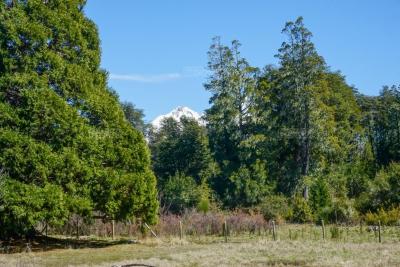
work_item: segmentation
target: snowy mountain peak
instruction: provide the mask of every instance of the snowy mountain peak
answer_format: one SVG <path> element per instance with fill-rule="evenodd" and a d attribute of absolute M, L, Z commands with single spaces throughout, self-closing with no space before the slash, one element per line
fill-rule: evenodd
<path fill-rule="evenodd" d="M 156 117 L 151 123 L 151 124 L 155 129 L 159 129 L 161 126 L 163 120 L 167 118 L 172 118 L 178 122 L 182 119 L 181 118 L 185 117 L 194 119 L 199 122 L 199 124 L 203 125 L 205 123 L 202 119 L 200 114 L 195 111 L 194 111 L 187 107 L 182 106 L 178 106 L 178 107 L 174 109 L 170 112 L 166 114 Z"/>

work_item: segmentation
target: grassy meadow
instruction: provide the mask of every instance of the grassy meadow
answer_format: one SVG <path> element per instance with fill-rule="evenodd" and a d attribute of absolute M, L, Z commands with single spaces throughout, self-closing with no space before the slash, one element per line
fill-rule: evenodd
<path fill-rule="evenodd" d="M 71 239 L 55 239 L 49 244 L 32 244 L 32 251 L 27 251 L 22 243 L 21 252 L 8 254 L 0 254 L 0 266 L 130 266 L 142 266 L 140 264 L 150 266 L 400 266 L 400 227 L 388 227 L 382 228 L 382 242 L 378 243 L 378 233 L 367 228 L 326 226 L 325 232 L 325 239 L 322 238 L 322 230 L 321 226 L 305 225 L 281 225 L 276 228 L 276 241 L 273 240 L 272 230 L 261 231 L 247 234 L 242 233 L 238 235 L 231 233 L 226 244 L 223 236 L 185 236 L 181 240 L 179 236 L 147 237 L 139 239 L 118 239 L 114 240 L 83 237 L 79 241 Z M 53 241 L 60 240 L 59 244 Z"/>

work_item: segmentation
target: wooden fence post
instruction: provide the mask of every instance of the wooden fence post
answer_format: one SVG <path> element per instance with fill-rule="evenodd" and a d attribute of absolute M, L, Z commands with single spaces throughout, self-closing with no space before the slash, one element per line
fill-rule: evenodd
<path fill-rule="evenodd" d="M 112 230 L 111 228 L 112 234 L 112 240 L 114 240 L 115 236 L 115 220 L 113 219 L 111 223 L 112 225 Z"/>
<path fill-rule="evenodd" d="M 26 244 L 25 252 L 28 253 L 32 252 L 32 250 L 31 243 L 29 242 L 27 243 Z"/>
<path fill-rule="evenodd" d="M 379 240 L 378 238 L 380 244 L 382 240 L 381 239 L 381 222 L 379 219 L 378 224 L 378 236 Z"/>
<path fill-rule="evenodd" d="M 321 220 L 322 226 L 322 235 L 324 241 L 325 239 L 325 229 L 324 220 L 323 219 Z"/>
<path fill-rule="evenodd" d="M 179 222 L 180 236 L 180 240 L 184 239 L 183 238 L 183 227 L 181 219 Z"/>
<path fill-rule="evenodd" d="M 153 236 L 157 238 L 158 238 L 158 237 L 155 232 L 151 229 L 147 223 L 145 222 L 144 224 L 146 228 L 148 228 Z"/>
<path fill-rule="evenodd" d="M 76 238 L 79 239 L 79 218 L 77 218 L 76 223 Z"/>
<path fill-rule="evenodd" d="M 228 234 L 227 223 L 225 219 L 223 226 L 223 231 L 225 242 L 226 244 L 228 241 L 228 236 L 227 238 Z"/>
<path fill-rule="evenodd" d="M 273 219 L 272 223 L 273 229 L 272 227 L 273 235 L 273 240 L 276 241 L 276 229 L 275 222 Z"/>

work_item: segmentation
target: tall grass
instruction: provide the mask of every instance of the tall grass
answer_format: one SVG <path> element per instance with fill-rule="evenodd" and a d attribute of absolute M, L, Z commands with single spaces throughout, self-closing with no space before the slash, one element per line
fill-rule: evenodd
<path fill-rule="evenodd" d="M 241 210 L 228 212 L 216 211 L 203 213 L 192 210 L 181 215 L 169 214 L 165 214 L 161 216 L 157 225 L 151 227 L 154 232 L 160 237 L 180 237 L 180 221 L 182 224 L 183 234 L 187 239 L 203 236 L 222 236 L 223 232 L 223 225 L 226 220 L 229 237 L 248 235 L 260 236 L 266 239 L 272 239 L 272 225 L 270 221 L 265 220 L 261 214 L 248 212 Z M 342 224 L 338 225 L 325 225 L 325 231 L 326 235 L 325 239 L 329 240 L 345 242 L 372 242 L 378 240 L 377 227 L 361 225 L 351 225 Z M 76 237 L 78 231 L 79 236 L 91 236 L 97 238 L 109 238 L 112 234 L 112 227 L 111 222 L 96 220 L 91 223 L 86 223 L 80 219 L 78 226 L 76 218 L 72 218 L 64 227 L 49 229 L 49 234 Z M 277 236 L 278 240 L 323 240 L 322 228 L 320 225 L 308 224 L 287 224 L 281 221 L 277 223 Z M 150 233 L 143 234 L 141 225 L 137 223 L 123 222 L 115 223 L 115 236 L 125 238 L 143 238 Z M 383 226 L 381 230 L 384 242 L 400 242 L 400 226 Z"/>

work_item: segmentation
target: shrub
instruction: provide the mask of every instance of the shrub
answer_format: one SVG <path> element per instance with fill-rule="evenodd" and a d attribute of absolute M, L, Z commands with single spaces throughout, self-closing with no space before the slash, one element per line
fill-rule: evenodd
<path fill-rule="evenodd" d="M 236 207 L 240 206 L 244 207 L 248 207 L 259 204 L 265 196 L 269 193 L 270 189 L 266 182 L 268 177 L 266 167 L 264 162 L 258 160 L 249 166 L 243 165 L 237 170 L 230 175 L 229 180 L 230 186 L 225 200 L 229 206 Z"/>
<path fill-rule="evenodd" d="M 320 213 L 322 209 L 325 209 L 331 205 L 332 199 L 331 201 L 331 196 L 328 188 L 328 184 L 326 182 L 322 177 L 318 177 L 312 184 L 310 187 L 310 193 L 309 204 L 312 209 L 315 213 Z"/>
<path fill-rule="evenodd" d="M 266 220 L 275 220 L 280 221 L 289 218 L 291 215 L 291 210 L 289 206 L 287 198 L 282 195 L 271 195 L 266 197 L 260 205 L 260 210 L 262 214 Z"/>
<path fill-rule="evenodd" d="M 334 225 L 331 227 L 330 228 L 331 238 L 334 239 L 339 239 L 341 234 L 341 232 L 338 226 Z"/>
<path fill-rule="evenodd" d="M 328 221 L 337 223 L 340 222 L 350 222 L 354 220 L 357 216 L 357 213 L 354 207 L 354 201 L 350 200 L 346 198 L 338 198 L 333 200 L 332 206 L 327 210 L 326 211 L 326 217 Z"/>
<path fill-rule="evenodd" d="M 373 213 L 369 212 L 365 214 L 364 219 L 368 225 L 377 225 L 379 221 L 384 225 L 399 225 L 400 223 L 400 207 L 395 207 L 397 208 L 393 208 L 386 211 L 383 209 L 379 209 L 377 212 Z"/>
<path fill-rule="evenodd" d="M 383 169 L 378 172 L 374 180 L 371 184 L 369 192 L 362 193 L 357 200 L 357 208 L 360 212 L 365 213 L 369 211 L 376 212 L 381 209 L 388 210 L 392 208 L 400 205 L 400 163 L 391 163 L 388 167 Z"/>
<path fill-rule="evenodd" d="M 333 210 L 332 206 L 329 206 L 321 208 L 314 214 L 315 222 L 316 224 L 320 225 L 322 220 L 325 222 L 336 222 L 331 218 L 334 218 L 334 216 L 332 216 L 332 212 Z"/>
<path fill-rule="evenodd" d="M 303 223 L 310 222 L 314 219 L 313 218 L 312 212 L 307 202 L 304 198 L 299 197 L 295 197 L 293 200 L 292 208 L 293 210 L 293 214 L 291 218 L 292 222 Z"/>
<path fill-rule="evenodd" d="M 167 207 L 167 211 L 174 213 L 182 213 L 185 209 L 189 209 L 194 207 L 198 204 L 199 200 L 199 191 L 197 187 L 196 183 L 192 177 L 184 175 L 180 173 L 176 173 L 176 174 L 168 179 L 163 189 L 162 194 L 162 201 L 165 207 Z"/>
<path fill-rule="evenodd" d="M 198 195 L 199 197 L 197 205 L 197 210 L 200 212 L 206 213 L 210 210 L 211 206 L 211 191 L 205 179 L 203 179 L 200 186 L 198 188 Z"/>
<path fill-rule="evenodd" d="M 68 211 L 67 202 L 61 188 L 51 184 L 47 184 L 43 187 L 39 187 L 35 185 L 28 185 L 11 180 L 2 183 L 0 190 L 0 238 L 19 237 L 23 235 L 33 235 L 35 231 L 34 227 L 38 222 L 42 221 L 54 226 L 63 224 L 67 220 Z"/>

